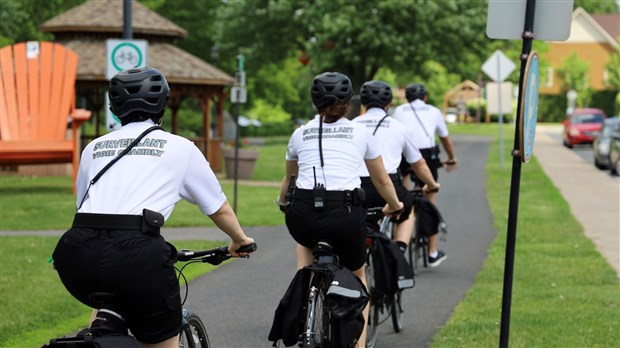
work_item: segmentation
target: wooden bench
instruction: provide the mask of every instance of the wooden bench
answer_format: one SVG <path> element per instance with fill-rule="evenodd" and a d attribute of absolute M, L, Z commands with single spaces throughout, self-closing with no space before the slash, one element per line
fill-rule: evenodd
<path fill-rule="evenodd" d="M 49 163 L 73 163 L 73 180 L 74 186 L 79 164 L 80 151 L 78 131 L 81 125 L 90 118 L 91 112 L 84 109 L 75 109 L 75 84 L 77 73 L 78 55 L 73 51 L 55 42 L 21 42 L 0 48 L 0 165 L 42 164 Z M 66 136 L 69 122 L 71 126 L 71 137 Z"/>

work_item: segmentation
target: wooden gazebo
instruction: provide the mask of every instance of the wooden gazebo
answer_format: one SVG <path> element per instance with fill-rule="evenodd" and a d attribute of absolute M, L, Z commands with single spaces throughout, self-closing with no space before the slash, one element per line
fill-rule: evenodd
<path fill-rule="evenodd" d="M 224 130 L 224 106 L 227 94 L 225 88 L 235 83 L 234 78 L 224 72 L 174 45 L 175 40 L 189 35 L 185 30 L 134 0 L 132 4 L 132 30 L 134 39 L 143 39 L 148 41 L 148 64 L 162 71 L 168 80 L 171 90 L 171 97 L 168 106 L 172 114 L 172 133 L 178 133 L 178 112 L 182 102 L 187 98 L 194 98 L 201 107 L 203 115 L 203 130 L 201 137 L 191 138 L 203 152 L 216 172 L 220 170 L 220 145 L 223 140 Z M 74 50 L 79 55 L 79 61 L 76 88 L 78 97 L 83 97 L 87 102 L 86 108 L 91 109 L 96 126 L 96 136 L 100 135 L 99 120 L 107 105 L 104 105 L 107 87 L 106 72 L 106 39 L 123 37 L 123 0 L 89 0 L 43 23 L 39 29 L 54 34 L 56 41 Z M 215 107 L 215 130 L 211 132 L 213 103 Z"/>

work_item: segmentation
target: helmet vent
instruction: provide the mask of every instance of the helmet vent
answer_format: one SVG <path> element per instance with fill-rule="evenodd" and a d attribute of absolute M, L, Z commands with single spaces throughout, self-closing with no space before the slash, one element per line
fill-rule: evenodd
<path fill-rule="evenodd" d="M 140 89 L 140 86 L 135 86 L 131 87 L 127 87 L 126 89 L 128 94 L 135 94 L 139 93 Z"/>
<path fill-rule="evenodd" d="M 159 102 L 159 98 L 155 97 L 150 97 L 145 100 L 149 103 L 153 104 L 157 104 Z"/>
<path fill-rule="evenodd" d="M 151 93 L 157 93 L 161 91 L 161 86 L 152 86 L 149 91 Z"/>
<path fill-rule="evenodd" d="M 151 77 L 150 80 L 151 81 L 161 81 L 162 79 L 160 75 L 155 75 Z"/>

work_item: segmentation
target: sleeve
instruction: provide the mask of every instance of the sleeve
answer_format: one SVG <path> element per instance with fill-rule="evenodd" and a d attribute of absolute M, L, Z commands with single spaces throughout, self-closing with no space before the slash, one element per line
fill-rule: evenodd
<path fill-rule="evenodd" d="M 403 151 L 403 155 L 409 164 L 418 162 L 422 157 L 421 153 L 419 149 L 415 144 L 413 138 L 414 140 L 414 134 L 409 130 L 403 128 L 404 130 L 405 145 Z"/>
<path fill-rule="evenodd" d="M 227 199 L 210 165 L 198 148 L 192 144 L 189 157 L 188 163 L 179 193 L 180 197 L 193 204 L 197 204 L 204 215 L 210 215 L 218 211 Z"/>
<path fill-rule="evenodd" d="M 444 138 L 448 136 L 449 134 L 447 126 L 444 119 L 443 115 L 439 109 L 435 108 L 436 112 L 437 124 L 437 129 L 436 131 L 439 136 L 439 137 Z"/>
<path fill-rule="evenodd" d="M 356 131 L 363 137 L 363 141 L 366 143 L 366 150 L 364 156 L 364 160 L 375 159 L 381 155 L 379 143 L 373 139 L 370 132 L 364 124 L 358 123 L 358 128 Z"/>
<path fill-rule="evenodd" d="M 296 161 L 298 160 L 298 156 L 297 151 L 295 144 L 295 138 L 300 134 L 302 127 L 298 128 L 297 128 L 291 136 L 288 143 L 286 154 L 286 160 L 292 161 Z"/>

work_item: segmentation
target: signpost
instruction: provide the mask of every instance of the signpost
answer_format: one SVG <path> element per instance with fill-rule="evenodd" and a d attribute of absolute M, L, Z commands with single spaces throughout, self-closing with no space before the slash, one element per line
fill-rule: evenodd
<path fill-rule="evenodd" d="M 515 131 L 509 205 L 504 275 L 500 333 L 499 344 L 500 348 L 507 348 L 509 340 L 510 318 L 516 237 L 516 232 L 520 184 L 521 164 L 529 161 L 533 151 L 538 102 L 538 56 L 532 50 L 532 45 L 534 38 L 543 40 L 564 41 L 569 37 L 572 17 L 573 0 L 529 0 L 521 1 L 489 0 L 487 23 L 487 34 L 490 38 L 505 39 L 522 39 L 523 43 L 520 57 L 521 62 L 516 124 L 519 125 Z"/>
<path fill-rule="evenodd" d="M 235 77 L 236 77 L 235 85 L 231 89 L 231 102 L 235 104 L 235 144 L 234 167 L 234 195 L 233 210 L 237 212 L 237 190 L 238 182 L 239 148 L 239 135 L 240 131 L 239 126 L 239 118 L 240 114 L 239 109 L 239 105 L 247 102 L 247 90 L 245 86 L 246 82 L 246 77 L 244 69 L 244 56 L 240 54 L 237 57 L 237 69 Z"/>
<path fill-rule="evenodd" d="M 132 68 L 144 67 L 148 66 L 148 42 L 145 40 L 109 39 L 106 42 L 106 79 L 109 80 L 119 72 Z M 106 107 L 106 130 L 111 131 L 121 128 L 120 120 Z M 109 105 L 109 98 L 106 92 L 106 106 Z"/>
<path fill-rule="evenodd" d="M 502 83 L 514 70 L 516 66 L 502 51 L 496 50 L 487 60 L 482 66 L 482 71 L 486 73 L 492 80 L 498 83 Z M 503 129 L 503 124 L 502 93 L 502 88 L 497 88 L 499 110 L 498 114 L 499 132 L 500 154 L 500 167 L 503 168 L 504 164 L 504 152 Z M 509 99 L 512 94 L 508 94 Z"/>

